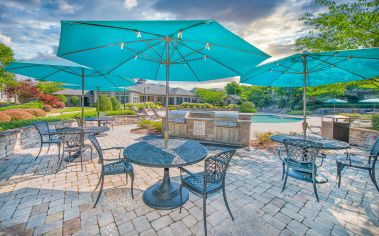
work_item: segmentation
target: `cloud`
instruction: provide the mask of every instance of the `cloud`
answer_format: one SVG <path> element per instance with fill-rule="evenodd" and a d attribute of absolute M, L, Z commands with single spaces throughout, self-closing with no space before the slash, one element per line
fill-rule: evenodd
<path fill-rule="evenodd" d="M 127 10 L 128 8 L 128 10 L 133 8 L 137 6 L 138 4 L 137 0 L 124 0 L 124 5 Z"/>
<path fill-rule="evenodd" d="M 11 37 L 9 37 L 5 35 L 0 34 L 0 42 L 4 44 L 9 45 L 11 44 Z"/>
<path fill-rule="evenodd" d="M 190 19 L 195 19 L 212 18 L 224 22 L 244 23 L 248 23 L 252 21 L 271 14 L 282 1 L 280 0 L 241 0 L 237 1 L 225 0 L 190 0 L 192 1 L 184 0 L 158 0 L 152 7 L 158 11 L 171 13 L 179 18 Z"/>

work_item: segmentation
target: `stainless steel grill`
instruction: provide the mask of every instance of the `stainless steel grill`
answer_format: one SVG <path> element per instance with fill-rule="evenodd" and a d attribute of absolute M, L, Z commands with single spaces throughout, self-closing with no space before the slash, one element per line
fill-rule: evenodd
<path fill-rule="evenodd" d="M 188 111 L 180 110 L 172 110 L 174 111 L 170 111 L 168 116 L 169 122 L 180 123 L 185 123 L 186 119 L 187 118 L 189 113 Z"/>
<path fill-rule="evenodd" d="M 237 125 L 238 116 L 238 112 L 215 112 L 214 115 L 214 124 L 215 126 L 232 127 L 236 127 Z"/>

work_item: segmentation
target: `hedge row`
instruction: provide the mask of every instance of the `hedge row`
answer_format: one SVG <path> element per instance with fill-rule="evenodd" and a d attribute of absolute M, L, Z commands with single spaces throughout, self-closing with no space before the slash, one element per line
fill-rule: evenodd
<path fill-rule="evenodd" d="M 14 105 L 10 106 L 0 107 L 0 111 L 13 110 L 13 109 L 26 108 L 35 108 L 42 109 L 43 107 L 43 103 L 41 102 L 31 102 L 27 103 L 18 105 Z"/>

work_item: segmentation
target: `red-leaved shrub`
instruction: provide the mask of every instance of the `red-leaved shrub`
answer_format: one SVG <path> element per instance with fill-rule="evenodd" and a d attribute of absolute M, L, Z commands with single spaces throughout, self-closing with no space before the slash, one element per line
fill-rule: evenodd
<path fill-rule="evenodd" d="M 22 109 L 25 111 L 31 114 L 36 117 L 45 117 L 46 115 L 45 111 L 41 110 L 43 109 L 31 108 L 27 108 L 29 109 Z"/>
<path fill-rule="evenodd" d="M 39 97 L 39 101 L 41 101 L 45 104 L 49 105 L 53 107 L 57 106 L 57 104 L 59 101 L 60 100 L 56 97 L 52 95 L 48 94 L 41 94 Z"/>
<path fill-rule="evenodd" d="M 65 106 L 66 105 L 62 102 L 57 102 L 57 104 L 53 107 L 58 108 L 64 108 Z"/>
<path fill-rule="evenodd" d="M 0 122 L 6 122 L 11 121 L 11 117 L 3 112 L 0 112 Z"/>
<path fill-rule="evenodd" d="M 43 109 L 42 107 L 43 111 L 47 112 L 51 112 L 52 111 L 52 107 L 49 105 L 43 105 Z"/>
<path fill-rule="evenodd" d="M 11 117 L 11 121 L 22 120 L 32 119 L 36 117 L 22 109 L 16 109 L 14 110 L 10 110 L 4 111 L 4 113 Z"/>

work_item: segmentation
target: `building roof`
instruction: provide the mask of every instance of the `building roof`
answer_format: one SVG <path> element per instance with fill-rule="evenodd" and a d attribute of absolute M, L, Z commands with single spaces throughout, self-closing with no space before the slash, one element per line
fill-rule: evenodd
<path fill-rule="evenodd" d="M 128 87 L 129 91 L 133 91 L 141 94 L 152 95 L 164 96 L 166 93 L 166 87 L 165 85 L 155 84 L 136 84 L 138 85 Z M 180 88 L 170 88 L 170 96 L 174 95 L 179 96 L 196 96 L 196 94 L 190 91 Z M 145 92 L 144 90 L 145 87 Z"/>
<path fill-rule="evenodd" d="M 80 96 L 82 95 L 82 91 L 81 90 L 69 89 L 63 89 L 63 90 L 56 92 L 55 92 L 51 94 L 57 95 L 61 94 L 71 96 Z M 90 95 L 90 91 L 86 90 L 84 90 L 84 95 Z"/>

